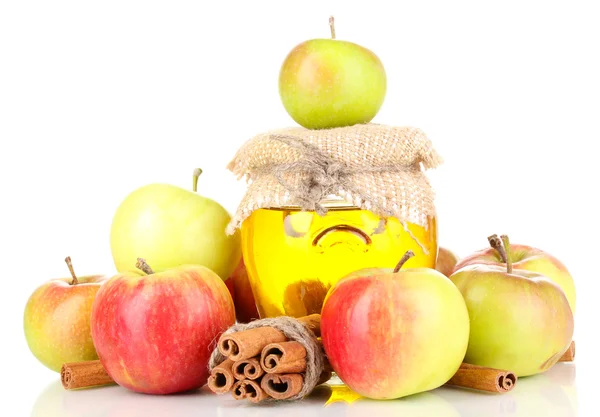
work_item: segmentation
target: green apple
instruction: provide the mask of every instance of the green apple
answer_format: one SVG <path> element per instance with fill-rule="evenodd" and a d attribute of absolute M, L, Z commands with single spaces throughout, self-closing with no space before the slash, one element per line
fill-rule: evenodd
<path fill-rule="evenodd" d="M 512 243 L 510 249 L 510 259 L 512 263 L 513 269 L 526 270 L 538 273 L 545 276 L 553 281 L 560 286 L 565 293 L 574 314 L 576 310 L 576 293 L 574 281 L 566 266 L 559 260 L 547 252 L 530 246 Z M 506 259 L 503 259 L 498 251 L 490 247 L 476 252 L 471 255 L 464 258 L 455 265 L 454 272 L 468 265 L 480 264 L 489 265 L 506 266 Z"/>
<path fill-rule="evenodd" d="M 128 195 L 118 208 L 113 218 L 110 235 L 111 252 L 118 272 L 136 272 L 134 267 L 138 257 L 142 257 L 152 264 L 155 271 L 160 272 L 183 265 L 202 265 L 214 271 L 224 280 L 228 278 L 239 263 L 241 256 L 241 242 L 238 234 L 227 235 L 225 229 L 231 218 L 227 210 L 215 201 L 197 194 L 197 183 L 201 170 L 194 170 L 193 191 L 167 184 L 152 184 L 141 187 Z"/>
<path fill-rule="evenodd" d="M 489 241 L 497 251 L 503 253 L 501 258 L 509 260 L 505 266 L 475 264 L 463 267 L 450 277 L 464 297 L 470 315 L 470 336 L 465 362 L 477 365 L 510 370 L 520 377 L 541 373 L 552 367 L 568 348 L 572 339 L 574 324 L 573 315 L 566 296 L 559 286 L 548 278 L 540 274 L 525 270 L 513 269 L 509 239 L 503 235 L 504 245 L 497 236 Z"/>
<path fill-rule="evenodd" d="M 434 389 L 446 383 L 458 370 L 464 358 L 469 338 L 469 315 L 462 295 L 448 278 L 436 270 L 428 268 L 414 268 L 400 269 L 403 263 L 413 254 L 409 251 L 395 269 L 374 268 L 357 271 L 341 279 L 327 294 L 321 314 L 321 333 L 324 348 L 332 367 L 342 381 L 354 391 L 366 397 L 376 399 L 394 399 Z"/>
<path fill-rule="evenodd" d="M 335 39 L 332 17 L 330 20 L 332 39 L 313 39 L 301 43 L 291 50 L 281 66 L 279 78 L 279 93 L 285 109 L 296 122 L 305 128 L 314 129 L 341 127 L 370 122 L 378 112 L 385 98 L 387 86 L 387 78 L 382 62 L 371 50 L 355 43 Z"/>
<path fill-rule="evenodd" d="M 27 343 L 32 353 L 40 362 L 53 371 L 60 372 L 62 365 L 67 362 L 73 362 L 93 360 L 98 358 L 92 339 L 90 321 L 93 302 L 100 287 L 109 277 L 102 275 L 95 275 L 76 277 L 69 256 L 65 260 L 71 273 L 71 278 L 60 278 L 51 280 L 38 287 L 31 295 L 26 304 L 24 315 L 24 331 Z"/>

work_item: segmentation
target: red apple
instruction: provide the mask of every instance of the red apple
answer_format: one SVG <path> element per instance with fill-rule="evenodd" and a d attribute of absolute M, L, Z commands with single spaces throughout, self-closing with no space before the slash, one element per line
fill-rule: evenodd
<path fill-rule="evenodd" d="M 259 314 L 257 308 L 245 265 L 242 258 L 240 262 L 230 277 L 226 280 L 226 284 L 234 301 L 237 321 L 240 323 L 246 323 L 259 318 Z"/>
<path fill-rule="evenodd" d="M 540 249 L 526 245 L 510 243 L 510 247 L 507 251 L 510 255 L 512 268 L 516 270 L 524 270 L 537 273 L 547 277 L 558 285 L 564 292 L 567 298 L 572 311 L 575 313 L 576 303 L 576 294 L 574 281 L 565 265 L 555 257 L 548 253 Z M 507 260 L 502 258 L 498 251 L 489 246 L 460 260 L 454 268 L 454 273 L 469 265 L 491 265 L 506 268 Z M 492 239 L 494 235 L 487 239 Z"/>
<path fill-rule="evenodd" d="M 443 247 L 439 247 L 438 254 L 436 262 L 435 269 L 443 274 L 447 277 L 451 275 L 459 259 L 458 256 L 448 249 Z"/>
<path fill-rule="evenodd" d="M 198 388 L 205 384 L 208 378 L 208 360 L 218 338 L 222 332 L 235 323 L 234 305 L 226 286 L 221 278 L 211 270 L 203 266 L 185 265 L 155 274 L 143 260 L 139 258 L 137 267 L 143 270 L 146 274 L 125 273 L 114 276 L 100 290 L 94 303 L 92 313 L 92 334 L 99 358 L 110 376 L 120 385 L 137 392 L 152 394 L 169 394 Z"/>
<path fill-rule="evenodd" d="M 367 269 L 353 273 L 339 281 L 328 293 L 323 306 L 321 320 L 321 330 L 323 345 L 332 367 L 343 382 L 359 394 L 374 399 L 392 399 L 434 389 L 446 383 L 459 368 L 467 349 L 469 334 L 469 315 L 462 295 L 451 281 L 437 270 L 426 268 L 412 268 L 400 270 L 398 265 L 395 270 L 379 269 Z"/>
<path fill-rule="evenodd" d="M 24 320 L 24 331 L 29 348 L 35 357 L 42 363 L 50 369 L 59 372 L 63 363 L 91 360 L 97 359 L 90 328 L 90 318 L 93 302 L 100 287 L 109 278 L 103 275 L 96 275 L 76 277 L 72 266 L 70 256 L 65 259 L 71 273 L 71 278 L 63 278 L 50 280 L 36 289 L 30 297 L 25 307 Z"/>

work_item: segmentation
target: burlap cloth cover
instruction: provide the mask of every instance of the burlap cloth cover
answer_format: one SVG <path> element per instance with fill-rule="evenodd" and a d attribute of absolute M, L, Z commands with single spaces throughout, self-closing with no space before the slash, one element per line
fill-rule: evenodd
<path fill-rule="evenodd" d="M 228 167 L 239 179 L 245 177 L 250 185 L 227 229 L 227 234 L 232 234 L 253 211 L 261 208 L 298 206 L 304 210 L 313 210 L 322 215 L 327 209 L 319 204 L 330 196 L 337 196 L 358 207 L 369 210 L 381 216 L 394 216 L 406 227 L 407 222 L 427 227 L 427 217 L 435 215 L 434 192 L 423 171 L 438 166 L 442 160 L 424 133 L 416 127 L 397 127 L 375 124 L 365 124 L 331 129 L 313 130 L 297 127 L 270 131 L 253 137 L 240 148 Z"/>

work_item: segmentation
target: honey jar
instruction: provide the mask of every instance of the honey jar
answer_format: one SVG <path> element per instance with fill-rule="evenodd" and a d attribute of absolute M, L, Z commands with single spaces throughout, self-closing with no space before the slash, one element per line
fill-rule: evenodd
<path fill-rule="evenodd" d="M 372 267 L 393 268 L 407 250 L 412 250 L 416 255 L 407 262 L 407 267 L 434 267 L 437 255 L 437 232 L 435 216 L 429 217 L 427 227 L 407 223 L 406 227 L 396 218 L 379 216 L 370 211 L 356 207 L 342 200 L 329 200 L 322 203 L 328 212 L 322 216 L 313 211 L 303 211 L 298 207 L 291 206 L 263 208 L 254 211 L 241 225 L 243 254 L 260 317 L 272 317 L 283 315 L 298 317 L 320 312 L 327 291 L 340 279 L 351 272 Z"/>
<path fill-rule="evenodd" d="M 407 262 L 406 267 L 434 267 L 438 253 L 436 215 L 433 190 L 423 171 L 439 166 L 442 161 L 425 134 L 417 128 L 388 126 L 379 124 L 365 124 L 328 129 L 285 128 L 258 134 L 242 145 L 228 166 L 229 171 L 248 182 L 248 187 L 227 229 L 229 235 L 241 230 L 242 252 L 259 313 L 262 318 L 284 315 L 298 317 L 320 312 L 328 290 L 349 273 L 368 268 L 393 268 L 409 249 L 416 255 Z"/>

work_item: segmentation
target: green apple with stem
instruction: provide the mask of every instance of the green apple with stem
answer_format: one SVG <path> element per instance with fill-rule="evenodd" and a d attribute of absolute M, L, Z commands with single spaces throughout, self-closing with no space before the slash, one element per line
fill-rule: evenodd
<path fill-rule="evenodd" d="M 527 245 L 511 243 L 510 252 L 510 260 L 514 269 L 527 270 L 538 273 L 545 276 L 553 281 L 562 288 L 568 300 L 574 315 L 576 311 L 576 292 L 574 280 L 566 266 L 558 259 L 546 251 Z M 490 247 L 478 251 L 458 261 L 454 268 L 455 272 L 468 265 L 480 264 L 489 265 L 506 266 L 507 261 L 500 252 Z"/>
<path fill-rule="evenodd" d="M 538 273 L 513 268 L 510 242 L 507 236 L 498 237 L 494 235 L 489 238 L 491 246 L 507 261 L 505 266 L 473 264 L 462 268 L 449 277 L 464 296 L 469 313 L 470 321 L 470 337 L 465 362 L 482 366 L 510 370 L 520 377 L 541 373 L 552 367 L 569 347 L 574 329 L 573 315 L 565 294 L 557 284 L 548 278 Z"/>
<path fill-rule="evenodd" d="M 289 115 L 301 126 L 311 129 L 318 129 L 340 127 L 370 122 L 378 112 L 383 103 L 386 94 L 387 84 L 386 72 L 378 56 L 370 50 L 353 42 L 336 39 L 333 17 L 330 17 L 331 39 L 312 39 L 301 43 L 291 50 L 281 66 L 279 78 L 279 91 L 282 102 Z"/>
<path fill-rule="evenodd" d="M 63 278 L 53 279 L 40 286 L 32 293 L 27 302 L 24 314 L 24 330 L 27 343 L 32 353 L 40 362 L 53 371 L 60 372 L 62 365 L 67 362 L 85 361 L 98 359 L 92 338 L 90 320 L 93 302 L 100 287 L 109 277 L 102 275 L 76 276 L 69 256 L 65 260 L 71 274 L 71 278 Z"/>
<path fill-rule="evenodd" d="M 217 202 L 197 193 L 197 185 L 201 170 L 196 168 L 193 175 L 193 191 L 168 184 L 152 184 L 141 187 L 127 196 L 118 208 L 113 218 L 110 235 L 111 252 L 118 272 L 135 272 L 134 267 L 138 257 L 143 256 L 157 273 L 183 265 L 202 265 L 217 273 L 223 280 L 227 279 L 238 265 L 241 258 L 241 244 L 239 234 L 227 235 L 225 230 L 232 216 Z"/>

